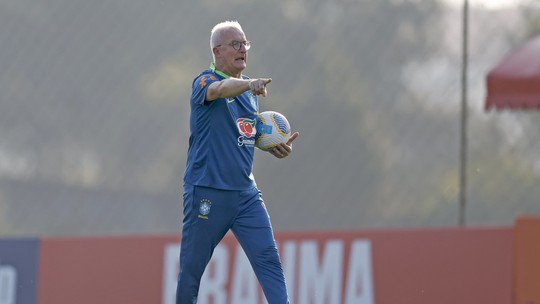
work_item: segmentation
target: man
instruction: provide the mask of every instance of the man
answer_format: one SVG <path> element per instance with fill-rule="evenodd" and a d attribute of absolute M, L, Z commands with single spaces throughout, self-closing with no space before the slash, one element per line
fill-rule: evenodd
<path fill-rule="evenodd" d="M 216 246 L 230 229 L 234 234 L 248 257 L 269 304 L 287 304 L 288 298 L 284 276 L 269 217 L 251 171 L 254 152 L 255 122 L 258 111 L 258 96 L 267 96 L 267 86 L 272 80 L 268 78 L 249 79 L 241 73 L 246 67 L 250 44 L 238 22 L 227 21 L 218 24 L 212 29 L 210 43 L 214 60 L 209 69 L 202 72 L 192 84 L 189 149 L 184 179 L 184 216 L 181 241 L 180 268 L 177 290 L 177 304 L 189 304 L 196 303 L 201 278 Z M 287 143 L 281 144 L 269 152 L 278 158 L 288 157 L 292 150 L 291 144 L 298 135 L 296 131 Z M 245 131 L 240 132 L 240 123 Z M 246 133 L 246 122 L 250 131 Z"/>

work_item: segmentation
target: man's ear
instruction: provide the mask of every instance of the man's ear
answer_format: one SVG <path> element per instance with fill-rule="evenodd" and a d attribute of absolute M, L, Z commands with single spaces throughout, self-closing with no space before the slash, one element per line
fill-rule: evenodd
<path fill-rule="evenodd" d="M 212 51 L 214 55 L 214 56 L 218 56 L 220 53 L 220 51 L 218 47 L 214 47 L 213 49 L 212 47 Z"/>

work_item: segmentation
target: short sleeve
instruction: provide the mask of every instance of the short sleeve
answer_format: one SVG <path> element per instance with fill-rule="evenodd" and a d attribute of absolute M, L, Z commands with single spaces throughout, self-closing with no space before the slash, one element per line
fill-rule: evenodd
<path fill-rule="evenodd" d="M 203 105 L 205 102 L 206 92 L 210 84 L 214 82 L 219 81 L 216 76 L 210 73 L 203 73 L 196 78 L 193 83 L 192 88 L 192 93 L 191 100 L 196 104 Z"/>

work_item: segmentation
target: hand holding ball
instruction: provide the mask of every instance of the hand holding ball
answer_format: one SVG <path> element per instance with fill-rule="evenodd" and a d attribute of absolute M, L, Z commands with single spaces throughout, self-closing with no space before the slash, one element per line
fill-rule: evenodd
<path fill-rule="evenodd" d="M 256 128 L 257 130 L 255 146 L 264 151 L 269 151 L 281 143 L 287 143 L 287 142 L 291 136 L 291 130 L 289 122 L 284 115 L 274 111 L 266 111 L 259 114 L 258 116 Z"/>

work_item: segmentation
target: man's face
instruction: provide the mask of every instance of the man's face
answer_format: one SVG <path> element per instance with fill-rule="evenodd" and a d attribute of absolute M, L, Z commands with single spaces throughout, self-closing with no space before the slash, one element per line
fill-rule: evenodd
<path fill-rule="evenodd" d="M 240 77 L 242 71 L 246 68 L 247 60 L 247 51 L 245 46 L 242 43 L 237 51 L 232 45 L 234 41 L 241 42 L 245 42 L 246 38 L 244 33 L 237 29 L 232 28 L 225 31 L 222 35 L 220 43 L 221 46 L 217 47 L 216 60 L 216 67 L 220 70 L 231 76 Z"/>

